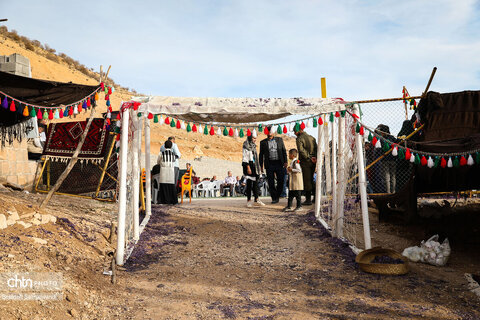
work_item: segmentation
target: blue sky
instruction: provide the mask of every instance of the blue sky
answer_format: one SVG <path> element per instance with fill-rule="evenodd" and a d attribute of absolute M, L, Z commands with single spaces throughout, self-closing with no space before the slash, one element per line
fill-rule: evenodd
<path fill-rule="evenodd" d="M 30 38 L 39 40 L 97 70 L 99 65 L 112 65 L 111 76 L 116 82 L 146 94 L 181 96 L 196 96 L 311 97 L 320 96 L 320 77 L 326 77 L 328 97 L 341 97 L 347 100 L 400 96 L 402 86 L 406 85 L 411 94 L 422 94 L 433 66 L 439 67 L 431 90 L 446 92 L 480 88 L 480 1 L 409 1 L 265 1 L 261 0 L 223 1 L 178 0 L 174 1 L 12 1 L 0 0 L 0 18 L 8 18 L 7 26 Z"/>

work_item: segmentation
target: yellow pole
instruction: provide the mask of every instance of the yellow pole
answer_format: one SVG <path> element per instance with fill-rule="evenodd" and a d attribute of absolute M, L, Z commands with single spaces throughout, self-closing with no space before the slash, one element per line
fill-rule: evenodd
<path fill-rule="evenodd" d="M 327 78 L 323 77 L 321 79 L 321 86 L 322 94 L 322 98 L 327 98 L 326 87 L 326 79 Z"/>
<path fill-rule="evenodd" d="M 95 198 L 97 198 L 106 173 L 110 176 L 106 171 L 109 163 L 112 152 L 116 142 L 114 137 L 113 136 L 112 141 L 111 146 L 110 146 L 108 154 L 106 159 L 105 162 L 99 182 L 95 193 Z"/>

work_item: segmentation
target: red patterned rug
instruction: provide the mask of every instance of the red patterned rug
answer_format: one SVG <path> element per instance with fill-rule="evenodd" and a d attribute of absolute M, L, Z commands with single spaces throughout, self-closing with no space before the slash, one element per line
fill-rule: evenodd
<path fill-rule="evenodd" d="M 80 122 L 54 123 L 49 126 L 43 154 L 48 156 L 54 160 L 65 160 L 71 158 L 78 144 L 86 126 L 86 121 L 82 121 Z M 91 125 L 85 141 L 79 155 L 79 159 L 84 160 L 103 160 L 106 148 L 108 131 L 104 130 L 105 124 L 105 119 L 94 119 Z"/>

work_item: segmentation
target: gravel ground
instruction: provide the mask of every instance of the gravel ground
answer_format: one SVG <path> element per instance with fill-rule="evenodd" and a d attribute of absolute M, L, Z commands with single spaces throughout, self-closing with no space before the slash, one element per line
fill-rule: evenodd
<path fill-rule="evenodd" d="M 153 215 L 132 256 L 120 273 L 119 289 L 128 291 L 125 317 L 137 319 L 382 319 L 418 318 L 439 319 L 480 319 L 478 298 L 450 278 L 461 279 L 454 271 L 419 264 L 412 265 L 411 272 L 403 276 L 382 276 L 363 273 L 355 266 L 353 253 L 341 241 L 332 238 L 316 224 L 311 213 L 286 214 L 280 211 L 284 203 L 258 208 L 245 208 L 245 199 L 195 201 L 191 204 L 172 207 L 155 207 Z"/>

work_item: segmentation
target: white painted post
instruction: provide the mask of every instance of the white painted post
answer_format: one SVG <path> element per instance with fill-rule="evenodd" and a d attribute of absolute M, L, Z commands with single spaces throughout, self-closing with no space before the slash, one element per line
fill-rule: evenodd
<path fill-rule="evenodd" d="M 145 163 L 146 177 L 145 181 L 146 207 L 146 216 L 150 216 L 151 214 L 151 170 L 150 147 L 150 123 L 149 118 L 145 117 Z"/>
<path fill-rule="evenodd" d="M 367 197 L 366 186 L 366 176 L 364 160 L 363 147 L 363 138 L 358 132 L 356 135 L 356 142 L 358 165 L 358 180 L 359 178 L 358 186 L 361 202 L 361 206 L 363 225 L 364 235 L 365 249 L 371 249 L 371 240 L 369 220 L 368 209 Z M 354 113 L 359 117 L 359 108 L 356 104 L 354 108 Z"/>
<path fill-rule="evenodd" d="M 337 194 L 337 212 L 336 229 L 338 237 L 343 237 L 344 211 L 344 207 L 345 181 L 345 160 L 344 156 L 345 140 L 345 117 L 340 117 L 338 121 L 338 173 Z"/>
<path fill-rule="evenodd" d="M 118 216 L 117 239 L 116 264 L 119 265 L 123 265 L 124 256 L 125 248 L 125 237 L 126 201 L 127 170 L 128 139 L 129 111 L 127 108 L 122 114 L 121 136 L 120 153 L 120 167 L 119 190 L 119 207 Z"/>
<path fill-rule="evenodd" d="M 142 119 L 135 119 L 138 125 L 136 128 L 134 137 L 133 162 L 133 210 L 133 239 L 138 241 L 139 237 L 139 227 L 140 223 L 139 218 L 140 189 L 140 172 L 139 151 L 141 151 Z"/>
<path fill-rule="evenodd" d="M 331 162 L 331 149 L 330 138 L 328 130 L 328 124 L 327 120 L 324 124 L 324 139 L 325 153 L 324 158 L 325 156 L 326 177 L 326 194 L 330 194 L 332 190 L 332 185 L 331 181 L 332 177 Z"/>
<path fill-rule="evenodd" d="M 331 123 L 332 143 L 331 159 L 332 177 L 332 235 L 337 238 L 337 227 L 336 223 L 338 218 L 337 203 L 337 160 L 338 162 L 337 155 L 337 136 L 335 133 L 335 120 Z"/>
<path fill-rule="evenodd" d="M 316 177 L 315 200 L 315 217 L 318 219 L 320 216 L 321 200 L 322 192 L 321 188 L 323 175 L 322 174 L 323 170 L 324 136 L 323 138 L 324 129 L 324 125 L 318 125 L 318 129 L 317 152 L 317 157 L 316 170 L 317 174 Z"/>

